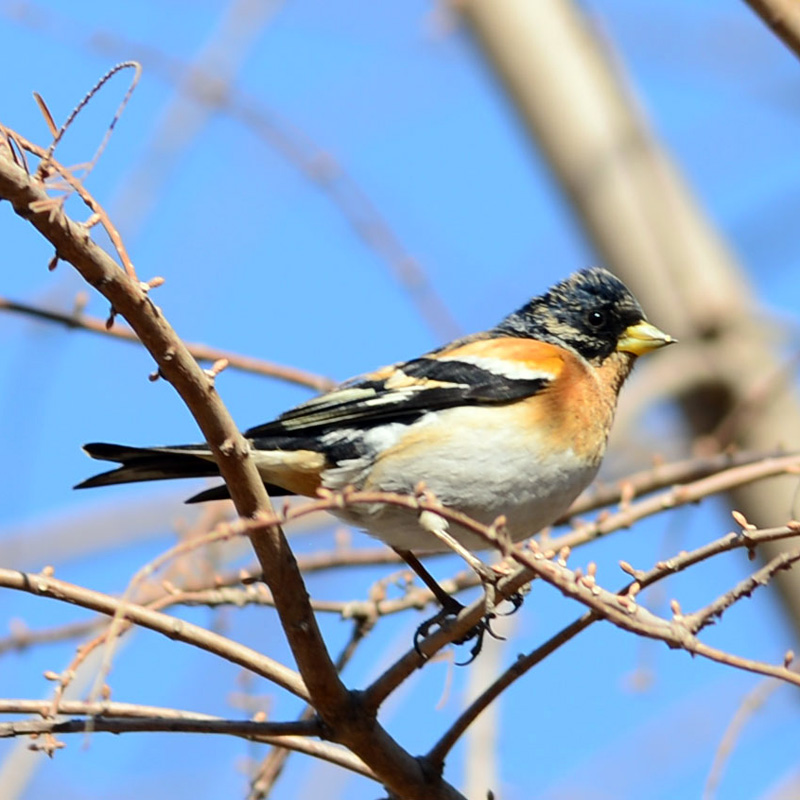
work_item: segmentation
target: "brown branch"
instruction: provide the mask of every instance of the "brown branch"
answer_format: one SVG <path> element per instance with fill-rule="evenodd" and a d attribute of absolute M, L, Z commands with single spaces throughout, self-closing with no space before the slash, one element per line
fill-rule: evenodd
<path fill-rule="evenodd" d="M 581 602 L 600 617 L 629 632 L 662 641 L 672 648 L 683 649 L 690 653 L 756 673 L 779 678 L 800 687 L 800 675 L 782 666 L 778 667 L 733 655 L 708 646 L 697 639 L 683 615 L 677 612 L 672 620 L 663 619 L 645 609 L 634 601 L 630 595 L 614 594 L 600 587 L 590 572 L 586 575 L 567 569 L 564 563 L 554 562 L 543 558 L 541 554 L 529 554 L 513 550 L 512 555 L 514 560 L 532 570 L 541 578 L 558 589 L 566 596 Z"/>
<path fill-rule="evenodd" d="M 278 723 L 231 720 L 175 709 L 106 701 L 95 703 L 67 700 L 61 703 L 60 711 L 64 714 L 87 716 L 86 720 L 60 720 L 50 717 L 50 700 L 0 699 L 0 714 L 37 714 L 45 719 L 20 721 L 0 724 L 0 738 L 14 736 L 48 733 L 90 732 L 101 731 L 120 733 L 154 731 L 214 733 L 240 736 L 267 744 L 281 743 L 281 747 L 316 757 L 375 780 L 375 775 L 361 760 L 342 748 L 304 738 L 308 736 L 318 736 L 321 732 L 317 723 L 307 721 Z"/>
<path fill-rule="evenodd" d="M 278 722 L 260 722 L 245 720 L 231 720 L 207 718 L 201 719 L 184 718 L 180 719 L 167 719 L 159 717 L 144 717 L 138 718 L 124 717 L 118 718 L 110 713 L 85 719 L 60 720 L 51 718 L 0 723 L 0 738 L 6 738 L 47 733 L 81 733 L 86 732 L 131 733 L 152 732 L 213 733 L 240 736 L 257 741 L 269 736 L 271 740 L 286 736 L 320 736 L 323 731 L 319 724 L 306 721 Z"/>
<path fill-rule="evenodd" d="M 7 652 L 24 650 L 42 644 L 55 643 L 88 635 L 108 623 L 105 617 L 99 616 L 94 618 L 41 629 L 30 629 L 22 625 L 16 626 L 9 635 L 0 639 L 0 656 Z M 332 550 L 298 556 L 298 565 L 304 574 L 322 570 L 369 565 L 391 565 L 402 563 L 398 555 L 387 547 L 363 549 L 339 548 Z M 260 581 L 262 576 L 261 567 L 255 566 L 185 583 L 179 591 L 186 596 L 185 604 L 195 605 L 192 593 L 226 588 Z M 409 607 L 422 608 L 431 601 L 430 593 L 419 587 L 408 590 L 411 597 L 395 601 L 381 601 L 377 606 L 376 613 L 381 616 L 395 613 Z M 477 581 L 471 573 L 463 572 L 443 584 L 451 592 L 476 585 Z M 165 597 L 164 583 L 157 584 L 157 593 L 151 596 L 144 592 L 137 596 L 137 603 L 150 607 L 154 599 Z M 343 600 L 339 607 L 324 609 L 356 617 L 363 615 L 359 602 L 349 608 Z M 375 608 L 373 601 L 362 601 Z"/>
<path fill-rule="evenodd" d="M 363 620 L 374 620 L 413 609 L 420 610 L 438 602 L 432 592 L 425 587 L 411 586 L 406 589 L 402 597 L 355 600 L 310 600 L 312 607 L 317 613 L 330 613 L 338 615 L 344 619 Z M 273 596 L 264 583 L 242 588 L 223 587 L 194 590 L 174 590 L 163 598 L 171 606 L 176 605 L 213 607 L 226 606 L 244 607 L 250 605 L 274 607 L 275 603 Z M 455 594 L 467 588 L 474 588 L 479 582 L 473 572 L 464 571 L 438 583 L 447 594 Z"/>
<path fill-rule="evenodd" d="M 255 776 L 252 778 L 247 800 L 261 800 L 266 797 L 282 772 L 292 750 L 281 746 L 277 742 L 261 763 Z M 336 660 L 336 666 L 339 673 L 343 671 L 354 655 L 358 646 L 374 625 L 375 620 L 363 618 L 356 621 L 352 628 L 350 637 Z M 302 720 L 309 720 L 314 718 L 314 711 L 311 706 L 307 706 L 297 719 Z"/>
<path fill-rule="evenodd" d="M 87 716 L 110 716 L 123 718 L 158 717 L 167 720 L 189 719 L 194 720 L 211 720 L 220 718 L 195 712 L 165 707 L 110 701 L 90 703 L 78 700 L 65 700 L 59 710 L 64 714 Z M 0 698 L 0 714 L 25 714 L 47 716 L 50 711 L 50 702 L 46 700 Z"/>
<path fill-rule="evenodd" d="M 124 616 L 126 620 L 159 633 L 172 639 L 186 643 L 221 657 L 261 676 L 307 701 L 309 696 L 298 674 L 276 661 L 249 648 L 201 627 L 131 602 L 125 602 L 124 607 Z M 0 568 L 0 586 L 71 603 L 112 617 L 117 612 L 122 604 L 120 600 L 96 591 L 69 583 L 41 573 L 28 573 Z"/>
<path fill-rule="evenodd" d="M 566 596 L 579 601 L 601 617 L 626 631 L 662 641 L 672 648 L 679 648 L 704 657 L 760 674 L 778 677 L 800 687 L 800 676 L 785 667 L 780 667 L 739 657 L 711 647 L 697 640 L 691 628 L 691 622 L 676 611 L 672 620 L 666 620 L 648 611 L 634 601 L 630 592 L 626 595 L 614 594 L 600 587 L 590 572 L 584 576 L 580 572 L 567 569 L 564 561 L 555 562 L 545 559 L 541 553 L 528 554 L 515 549 L 511 554 L 514 560 L 530 569 L 541 578 L 558 589 Z"/>
<path fill-rule="evenodd" d="M 792 521 L 786 525 L 774 528 L 758 530 L 745 530 L 738 532 L 732 532 L 692 551 L 683 553 L 665 561 L 660 561 L 649 571 L 635 570 L 622 561 L 620 566 L 634 577 L 634 581 L 643 589 L 667 576 L 675 574 L 718 555 L 738 549 L 754 550 L 757 546 L 772 542 L 781 542 L 800 536 L 800 522 Z M 629 584 L 624 591 L 629 591 L 634 584 Z"/>
<path fill-rule="evenodd" d="M 714 622 L 716 618 L 721 618 L 725 610 L 744 597 L 750 597 L 755 590 L 768 584 L 771 578 L 780 571 L 789 569 L 800 560 L 800 549 L 783 551 L 754 573 L 741 581 L 734 587 L 703 608 L 684 617 L 685 624 L 693 633 L 697 633 Z"/>
<path fill-rule="evenodd" d="M 745 0 L 753 10 L 796 56 L 800 58 L 800 5 L 794 0 Z"/>
<path fill-rule="evenodd" d="M 546 657 L 594 623 L 603 618 L 601 612 L 590 610 L 527 655 L 521 656 L 478 697 L 469 705 L 426 755 L 434 763 L 442 763 L 449 752 L 474 719 L 509 686 Z M 784 527 L 759 531 L 747 531 L 742 534 L 730 534 L 693 551 L 658 564 L 648 572 L 634 571 L 626 563 L 625 570 L 635 574 L 636 581 L 627 584 L 617 592 L 617 596 L 628 597 L 634 588 L 638 591 L 676 573 L 722 553 L 741 548 L 751 548 L 760 543 L 798 537 L 800 533 L 800 523 L 794 523 Z M 727 662 L 732 666 L 764 672 L 762 669 L 750 669 L 755 664 L 772 671 L 773 666 L 740 660 Z M 746 596 L 742 591 L 737 593 L 734 601 Z M 687 618 L 687 625 L 691 626 L 691 620 Z"/>
<path fill-rule="evenodd" d="M 68 218 L 61 208 L 52 204 L 42 185 L 12 159 L 9 148 L 0 147 L 0 197 L 10 201 L 16 213 L 30 222 L 55 246 L 58 257 L 72 264 L 90 284 L 99 290 L 128 322 L 155 359 L 162 375 L 174 386 L 200 426 L 241 518 L 252 518 L 270 509 L 269 499 L 244 440 L 221 401 L 208 374 L 202 370 L 148 296 L 148 286 L 132 279 L 92 240 L 87 229 Z M 417 797 L 423 800 L 461 796 L 438 775 L 428 775 L 421 764 L 395 742 L 341 682 L 320 633 L 297 563 L 280 528 L 273 523 L 250 530 L 250 536 L 266 580 L 274 595 L 281 624 L 308 691 L 311 702 L 330 729 L 332 738 L 349 747 L 367 763 L 395 794 Z"/>
<path fill-rule="evenodd" d="M 335 387 L 336 382 L 331 379 L 289 366 L 283 365 L 201 344 L 186 342 L 186 348 L 196 360 L 212 363 L 225 358 L 230 367 L 241 371 L 282 380 L 323 392 Z M 13 301 L 0 297 L 0 309 L 63 325 L 71 329 L 78 329 L 132 343 L 142 344 L 136 334 L 128 327 L 117 324 L 108 328 L 105 320 L 82 313 L 67 313 L 48 310 L 27 304 Z"/>

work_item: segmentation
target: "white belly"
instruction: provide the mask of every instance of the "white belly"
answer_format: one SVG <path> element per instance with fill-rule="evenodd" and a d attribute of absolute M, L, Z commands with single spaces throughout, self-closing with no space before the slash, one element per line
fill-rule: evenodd
<path fill-rule="evenodd" d="M 385 426 L 374 431 L 376 457 L 359 459 L 325 474 L 325 485 L 336 489 L 351 483 L 358 488 L 410 494 L 422 480 L 443 505 L 462 512 L 482 523 L 490 524 L 500 515 L 506 516 L 509 533 L 514 541 L 526 538 L 553 522 L 594 478 L 600 461 L 588 465 L 570 450 L 545 455 L 541 440 L 521 437 L 517 431 L 495 427 L 491 408 L 461 407 L 427 415 L 411 426 L 399 425 Z M 434 536 L 419 525 L 416 513 L 383 504 L 367 504 L 335 512 L 339 517 L 391 545 L 402 549 L 441 550 L 442 546 Z M 486 548 L 483 541 L 460 526 L 450 524 L 449 532 L 470 549 Z M 446 433 L 453 430 L 462 432 L 458 439 Z M 403 447 L 404 442 L 412 440 L 418 443 Z M 377 457 L 388 449 L 388 457 Z"/>

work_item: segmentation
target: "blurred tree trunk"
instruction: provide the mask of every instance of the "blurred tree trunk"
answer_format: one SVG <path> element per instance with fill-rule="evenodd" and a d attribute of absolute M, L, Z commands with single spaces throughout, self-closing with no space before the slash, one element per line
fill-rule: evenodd
<path fill-rule="evenodd" d="M 656 323 L 680 339 L 683 358 L 674 350 L 674 367 L 692 373 L 677 397 L 694 436 L 710 436 L 731 411 L 761 392 L 763 402 L 751 413 L 741 413 L 732 440 L 743 447 L 768 450 L 780 445 L 795 449 L 800 441 L 800 403 L 791 389 L 772 391 L 783 368 L 775 350 L 775 335 L 763 323 L 754 291 L 723 240 L 707 219 L 666 153 L 650 131 L 611 55 L 579 8 L 568 0 L 465 0 L 458 6 L 540 150 L 544 153 L 604 263 L 628 283 Z M 741 488 L 731 493 L 731 504 L 758 526 L 783 524 L 791 514 L 797 480 L 788 478 Z M 800 632 L 800 571 L 779 575 L 778 586 L 796 629 Z M 780 551 L 780 544 L 763 546 L 763 558 L 770 559 Z"/>

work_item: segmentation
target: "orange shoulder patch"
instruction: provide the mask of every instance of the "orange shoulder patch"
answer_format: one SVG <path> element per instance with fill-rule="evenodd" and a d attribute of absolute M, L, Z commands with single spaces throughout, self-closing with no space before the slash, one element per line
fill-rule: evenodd
<path fill-rule="evenodd" d="M 560 375 L 564 368 L 566 353 L 562 348 L 539 340 L 514 337 L 495 337 L 495 338 L 476 340 L 463 344 L 457 344 L 450 349 L 443 349 L 438 355 L 442 357 L 456 358 L 461 356 L 474 358 L 489 359 L 516 364 L 533 371 L 540 370 L 556 378 Z"/>

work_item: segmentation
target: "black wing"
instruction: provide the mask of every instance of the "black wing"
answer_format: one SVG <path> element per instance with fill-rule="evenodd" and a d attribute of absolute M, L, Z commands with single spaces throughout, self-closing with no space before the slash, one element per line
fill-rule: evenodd
<path fill-rule="evenodd" d="M 292 433 L 311 433 L 323 429 L 370 425 L 394 421 L 409 422 L 428 411 L 463 405 L 500 404 L 529 397 L 542 391 L 555 377 L 544 372 L 516 377 L 495 371 L 489 367 L 452 358 L 423 357 L 346 382 L 328 393 L 291 409 L 276 420 L 247 430 L 244 435 L 253 438 Z"/>

